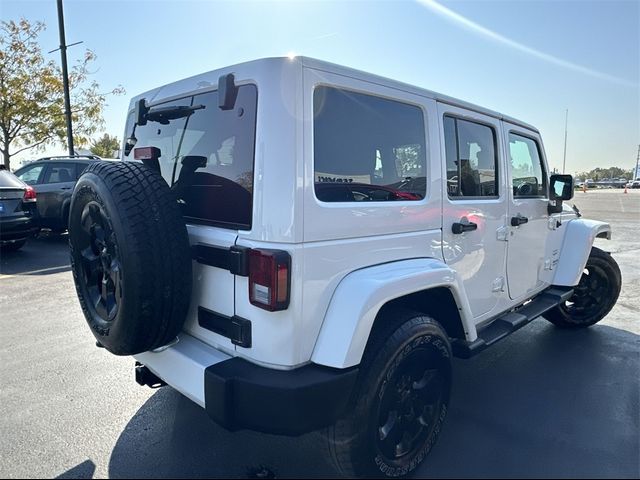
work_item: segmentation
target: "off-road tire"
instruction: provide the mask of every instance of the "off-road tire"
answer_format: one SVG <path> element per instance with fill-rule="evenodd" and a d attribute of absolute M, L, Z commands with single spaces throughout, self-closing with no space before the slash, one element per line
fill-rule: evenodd
<path fill-rule="evenodd" d="M 596 247 L 593 247 L 578 285 L 574 289 L 574 295 L 567 301 L 550 310 L 543 315 L 548 321 L 561 328 L 581 328 L 588 327 L 597 323 L 609 313 L 617 301 L 621 288 L 622 281 L 620 269 L 617 263 L 610 254 Z"/>
<path fill-rule="evenodd" d="M 426 457 L 438 437 L 447 411 L 451 386 L 451 348 L 448 336 L 440 324 L 430 317 L 405 309 L 395 309 L 385 312 L 385 318 L 378 319 L 393 327 L 374 330 L 361 363 L 359 376 L 348 411 L 333 425 L 320 432 L 330 461 L 341 474 L 350 477 L 402 477 L 414 471 Z M 394 427 L 402 428 L 403 423 L 395 423 L 385 431 L 393 417 L 394 408 L 397 422 L 400 417 L 410 427 L 416 421 L 430 419 L 420 434 L 416 434 L 416 443 L 403 457 L 395 458 L 385 455 L 382 447 L 387 440 L 382 438 L 386 433 L 393 448 Z M 409 387 L 408 395 L 417 392 L 433 400 L 433 405 L 424 407 L 423 412 L 417 420 L 411 420 L 411 411 L 405 406 L 417 404 L 399 388 L 403 383 Z M 393 398 L 404 398 L 404 402 L 394 402 Z M 385 405 L 392 406 L 387 416 Z M 410 372 L 417 373 L 417 381 Z M 408 385 L 404 374 L 409 374 Z M 418 403 L 419 411 L 423 403 Z M 421 385 L 428 378 L 428 383 Z"/>
<path fill-rule="evenodd" d="M 98 342 L 114 355 L 131 355 L 158 348 L 172 341 L 182 329 L 191 298 L 192 271 L 190 249 L 186 226 L 180 212 L 176 197 L 159 174 L 140 164 L 129 162 L 96 162 L 88 167 L 77 182 L 71 201 L 69 220 L 69 236 L 72 269 L 78 297 L 87 322 Z"/>

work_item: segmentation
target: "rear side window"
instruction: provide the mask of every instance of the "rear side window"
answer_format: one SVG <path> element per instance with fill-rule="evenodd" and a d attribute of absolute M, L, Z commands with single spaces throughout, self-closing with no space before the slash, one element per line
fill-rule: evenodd
<path fill-rule="evenodd" d="M 200 94 L 161 104 L 154 107 L 189 106 L 204 106 L 187 117 L 173 119 L 164 124 L 157 121 L 149 121 L 145 126 L 136 126 L 135 135 L 137 139 L 135 148 L 151 146 L 159 148 L 161 152 L 159 159 L 162 175 L 169 185 L 174 187 L 182 200 L 184 216 L 192 223 L 209 224 L 229 228 L 249 229 L 251 225 L 252 210 L 255 133 L 257 102 L 257 89 L 255 85 L 239 86 L 235 106 L 232 110 L 221 110 L 218 106 L 217 91 Z M 133 113 L 127 123 L 126 136 L 131 135 L 133 124 Z M 133 149 L 125 159 L 134 159 Z"/>
<path fill-rule="evenodd" d="M 465 197 L 485 197 L 496 198 L 498 194 L 498 162 L 496 150 L 496 135 L 493 128 L 486 125 L 449 116 L 444 116 L 445 151 L 447 167 L 447 190 L 450 198 Z"/>
<path fill-rule="evenodd" d="M 76 180 L 76 165 L 72 163 L 49 163 L 42 182 L 44 184 L 75 182 Z"/>
<path fill-rule="evenodd" d="M 21 180 L 29 185 L 33 185 L 37 184 L 44 167 L 43 163 L 37 165 L 29 166 L 20 171 L 16 176 Z"/>
<path fill-rule="evenodd" d="M 513 133 L 509 133 L 509 150 L 511 163 L 512 183 L 513 193 L 514 197 L 546 197 L 546 176 L 543 171 L 542 160 L 538 144 L 535 140 Z"/>
<path fill-rule="evenodd" d="M 397 201 L 418 201 L 426 196 L 426 151 L 425 128 L 423 112 L 419 107 L 391 100 L 332 87 L 320 86 L 314 90 L 314 178 L 316 198 L 326 202 Z"/>

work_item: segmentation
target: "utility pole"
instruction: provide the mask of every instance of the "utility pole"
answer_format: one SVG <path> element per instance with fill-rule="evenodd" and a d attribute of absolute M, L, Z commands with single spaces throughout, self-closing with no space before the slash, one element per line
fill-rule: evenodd
<path fill-rule="evenodd" d="M 635 180 L 639 178 L 640 177 L 640 173 L 638 170 L 640 162 L 640 143 L 638 146 L 638 150 L 636 162 L 636 166 L 634 171 L 632 180 Z"/>
<path fill-rule="evenodd" d="M 67 137 L 69 156 L 74 155 L 74 151 L 72 127 L 71 107 L 70 102 L 69 82 L 68 78 L 67 57 L 66 53 L 67 47 L 65 37 L 63 9 L 62 0 L 57 0 L 58 20 L 59 28 L 60 46 L 62 69 L 65 106 L 65 113 L 67 128 Z"/>
<path fill-rule="evenodd" d="M 565 174 L 566 162 L 567 141 L 567 136 L 568 116 L 568 109 L 566 109 L 565 124 L 565 130 L 564 147 L 563 162 L 563 166 L 562 173 Z"/>

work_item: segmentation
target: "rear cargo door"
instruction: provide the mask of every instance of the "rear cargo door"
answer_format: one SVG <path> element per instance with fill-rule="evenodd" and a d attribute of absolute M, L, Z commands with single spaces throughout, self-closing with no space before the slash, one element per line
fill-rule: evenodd
<path fill-rule="evenodd" d="M 235 243 L 238 233 L 226 229 L 190 224 L 188 229 L 194 255 L 193 268 L 193 290 L 191 304 L 184 330 L 188 333 L 212 345 L 229 349 L 235 348 L 225 331 L 225 326 L 229 323 L 235 312 L 234 291 L 235 275 L 223 265 L 231 248 Z"/>
<path fill-rule="evenodd" d="M 193 256 L 193 292 L 185 331 L 209 344 L 228 350 L 236 349 L 230 338 L 231 319 L 235 313 L 235 276 L 230 265 L 231 247 L 235 245 L 239 231 L 251 230 L 252 224 L 255 132 L 257 101 L 257 88 L 252 83 L 238 86 L 234 108 L 219 108 L 217 91 L 213 90 L 150 104 L 149 117 L 145 124 L 134 127 L 134 111 L 130 112 L 125 134 L 128 138 L 135 131 L 135 147 L 125 155 L 124 160 L 133 160 L 137 148 L 156 147 L 162 176 L 176 193 L 187 225 Z M 164 112 L 164 117 L 153 115 L 154 110 Z"/>

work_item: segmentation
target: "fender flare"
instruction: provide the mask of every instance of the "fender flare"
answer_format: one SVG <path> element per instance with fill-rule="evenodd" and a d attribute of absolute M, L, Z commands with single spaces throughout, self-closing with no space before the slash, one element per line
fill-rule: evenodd
<path fill-rule="evenodd" d="M 570 220 L 566 226 L 567 229 L 565 233 L 560 253 L 553 280 L 553 285 L 566 286 L 574 286 L 578 284 L 589 256 L 594 241 L 596 237 L 604 237 L 611 240 L 611 228 L 608 223 L 592 220 L 579 218 Z"/>
<path fill-rule="evenodd" d="M 376 317 L 381 307 L 391 300 L 429 288 L 446 287 L 450 289 L 458 308 L 467 340 L 472 341 L 477 338 L 476 330 L 472 320 L 472 315 L 462 282 L 457 273 L 440 260 L 432 258 L 419 258 L 393 262 L 357 270 L 345 276 L 335 290 L 325 316 L 311 359 L 313 363 L 341 369 L 355 366 L 360 362 Z"/>

